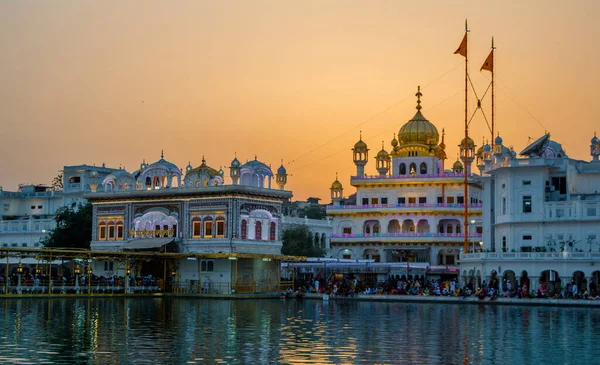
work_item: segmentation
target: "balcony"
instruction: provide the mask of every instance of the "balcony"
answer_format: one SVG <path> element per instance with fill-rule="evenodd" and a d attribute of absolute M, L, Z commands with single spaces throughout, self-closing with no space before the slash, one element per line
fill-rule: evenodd
<path fill-rule="evenodd" d="M 454 242 L 459 243 L 464 241 L 465 234 L 439 233 L 379 233 L 375 234 L 331 234 L 331 243 L 352 242 L 429 242 L 433 243 L 438 242 Z M 469 241 L 481 241 L 482 234 L 476 233 L 469 233 Z"/>
<path fill-rule="evenodd" d="M 395 210 L 399 209 L 412 210 L 415 208 L 419 210 L 427 209 L 431 210 L 432 208 L 443 211 L 450 210 L 464 210 L 464 204 L 446 204 L 442 203 L 434 204 L 424 204 L 417 203 L 413 204 L 379 204 L 357 205 L 336 205 L 338 206 L 331 205 L 327 206 L 327 213 L 336 212 L 342 212 L 352 210 L 369 210 L 373 211 L 388 210 L 392 209 Z M 482 204 L 468 204 L 469 209 L 476 209 L 480 210 L 482 208 Z"/>
<path fill-rule="evenodd" d="M 501 252 L 484 252 L 482 253 L 475 253 L 461 254 L 460 259 L 461 263 L 485 261 L 600 261 L 600 252 Z"/>

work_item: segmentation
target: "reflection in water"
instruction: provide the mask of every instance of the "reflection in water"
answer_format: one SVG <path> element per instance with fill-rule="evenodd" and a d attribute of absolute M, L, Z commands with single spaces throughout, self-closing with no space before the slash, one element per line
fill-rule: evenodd
<path fill-rule="evenodd" d="M 591 309 L 396 303 L 276 300 L 267 300 L 139 299 L 67 299 L 9 299 L 2 302 L 0 318 L 0 363 L 52 363 L 105 364 L 131 363 L 215 363 L 250 364 L 273 363 L 298 364 L 388 364 L 392 363 L 415 364 L 562 364 L 593 363 L 600 355 L 600 312 Z"/>

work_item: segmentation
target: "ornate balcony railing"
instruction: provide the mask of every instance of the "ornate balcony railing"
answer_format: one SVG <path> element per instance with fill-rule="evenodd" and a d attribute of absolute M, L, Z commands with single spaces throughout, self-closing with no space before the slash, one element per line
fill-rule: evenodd
<path fill-rule="evenodd" d="M 464 237 L 464 234 L 458 233 L 376 233 L 374 234 L 332 234 L 330 238 L 359 238 L 382 237 L 453 237 L 457 238 L 460 237 Z M 482 233 L 469 233 L 469 237 L 482 237 Z"/>
<path fill-rule="evenodd" d="M 457 174 L 449 173 L 451 174 L 444 173 L 446 174 L 417 174 L 409 175 L 411 174 L 403 175 L 375 175 L 355 176 L 351 176 L 351 180 L 357 180 L 380 179 L 412 179 L 435 178 L 464 178 L 464 174 Z"/>
<path fill-rule="evenodd" d="M 439 203 L 435 204 L 417 203 L 412 204 L 378 204 L 356 205 L 331 205 L 327 206 L 327 209 L 367 209 L 390 208 L 464 208 L 465 204 L 461 204 Z M 469 208 L 481 208 L 483 204 L 468 204 Z"/>

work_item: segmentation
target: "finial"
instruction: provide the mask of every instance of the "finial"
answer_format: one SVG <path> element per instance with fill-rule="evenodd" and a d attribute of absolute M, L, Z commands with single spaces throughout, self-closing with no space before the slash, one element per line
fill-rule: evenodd
<path fill-rule="evenodd" d="M 257 160 L 257 155 L 255 153 L 255 160 Z"/>
<path fill-rule="evenodd" d="M 283 167 L 283 159 L 281 159 L 281 164 Z"/>
<path fill-rule="evenodd" d="M 202 162 L 204 165 L 206 161 L 204 155 L 202 157 Z"/>
<path fill-rule="evenodd" d="M 465 32 L 466 32 L 470 31 L 468 29 L 467 19 L 465 19 Z"/>
<path fill-rule="evenodd" d="M 382 141 L 382 150 L 384 150 L 384 141 Z"/>
<path fill-rule="evenodd" d="M 495 49 L 494 42 L 494 37 L 492 37 L 491 44 L 491 49 L 494 50 Z"/>
<path fill-rule="evenodd" d="M 362 130 L 360 130 L 359 135 L 359 140 L 362 140 Z"/>
<path fill-rule="evenodd" d="M 499 136 L 499 130 L 497 133 L 497 136 Z"/>
<path fill-rule="evenodd" d="M 338 173 L 336 171 L 336 180 L 338 180 Z"/>
<path fill-rule="evenodd" d="M 596 137 L 596 131 L 594 131 L 594 137 Z"/>
<path fill-rule="evenodd" d="M 164 152 L 165 151 L 161 150 L 161 159 L 165 158 L 164 157 Z"/>
<path fill-rule="evenodd" d="M 238 158 L 237 157 L 237 153 L 238 152 L 234 151 L 234 157 Z"/>
<path fill-rule="evenodd" d="M 420 98 L 422 95 L 422 93 L 420 91 L 420 86 L 418 86 L 418 91 L 415 95 L 417 98 L 417 104 L 416 108 L 419 112 L 422 108 L 420 104 L 421 103 Z"/>

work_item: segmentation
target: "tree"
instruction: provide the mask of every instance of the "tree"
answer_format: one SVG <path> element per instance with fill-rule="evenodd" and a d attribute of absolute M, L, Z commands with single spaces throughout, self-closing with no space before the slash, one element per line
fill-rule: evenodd
<path fill-rule="evenodd" d="M 40 242 L 46 247 L 59 248 L 76 248 L 89 249 L 92 235 L 92 219 L 93 213 L 92 204 L 88 202 L 84 205 L 81 204 L 74 208 L 68 207 L 62 207 L 57 210 L 55 218 L 56 226 L 46 237 L 42 238 Z"/>
<path fill-rule="evenodd" d="M 325 218 L 326 216 L 326 212 L 325 207 L 324 207 L 320 205 L 310 205 L 300 210 L 299 215 L 301 217 L 306 217 L 310 219 L 316 219 L 320 220 Z"/>
<path fill-rule="evenodd" d="M 54 177 L 54 178 L 51 185 L 51 190 L 56 191 L 64 190 L 63 189 L 63 173 L 61 173 Z"/>
<path fill-rule="evenodd" d="M 314 234 L 312 233 L 307 225 L 292 225 L 292 226 L 284 230 L 282 236 L 282 249 L 281 251 L 283 255 L 318 257 L 322 257 L 325 255 L 325 251 L 319 247 L 315 247 L 313 243 Z"/>

